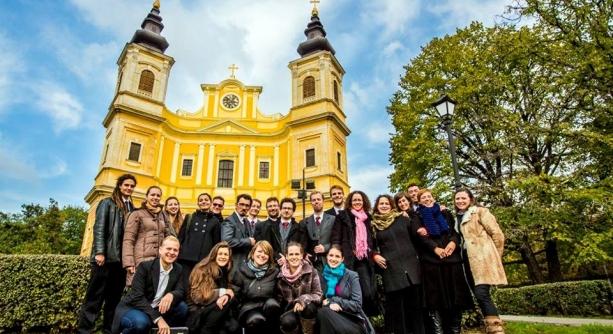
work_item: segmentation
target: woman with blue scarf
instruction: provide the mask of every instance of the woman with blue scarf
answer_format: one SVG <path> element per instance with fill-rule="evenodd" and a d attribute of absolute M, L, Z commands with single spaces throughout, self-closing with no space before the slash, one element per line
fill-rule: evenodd
<path fill-rule="evenodd" d="M 430 320 L 428 333 L 436 334 L 460 334 L 462 311 L 472 307 L 472 299 L 468 285 L 464 275 L 460 247 L 460 237 L 453 227 L 453 216 L 446 210 L 442 210 L 429 189 L 423 189 L 418 192 L 419 205 L 416 211 L 421 222 L 421 226 L 427 230 L 427 236 L 419 235 L 418 250 L 420 255 L 426 304 Z"/>
<path fill-rule="evenodd" d="M 340 246 L 336 245 L 332 245 L 327 255 L 322 275 L 322 290 L 324 293 L 323 307 L 319 309 L 318 313 L 319 333 L 322 334 L 367 334 L 374 333 L 374 329 L 369 322 L 367 317 L 362 309 L 362 296 L 358 274 L 351 270 L 345 268 L 343 254 Z"/>
<path fill-rule="evenodd" d="M 278 320 L 280 312 L 280 303 L 274 298 L 274 294 L 276 283 L 276 277 L 280 270 L 275 266 L 275 262 L 273 258 L 273 249 L 268 241 L 262 240 L 256 243 L 252 248 L 248 256 L 247 262 L 243 263 L 239 269 L 234 274 L 232 281 L 236 288 L 236 294 L 240 304 L 238 319 L 240 324 L 245 328 L 247 332 L 259 333 L 267 330 L 273 330 L 278 327 Z"/>

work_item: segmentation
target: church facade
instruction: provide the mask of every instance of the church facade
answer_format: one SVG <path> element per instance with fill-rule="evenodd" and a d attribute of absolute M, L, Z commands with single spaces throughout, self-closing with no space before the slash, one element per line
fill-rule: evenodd
<path fill-rule="evenodd" d="M 99 169 L 93 186 L 85 198 L 90 207 L 81 254 L 88 254 L 92 240 L 92 231 L 97 203 L 111 194 L 117 178 L 126 172 L 136 176 L 138 183 L 134 195 L 135 204 L 139 205 L 147 188 L 152 185 L 160 185 L 164 197 L 175 196 L 179 199 L 183 212 L 192 212 L 196 207 L 196 196 L 204 192 L 226 198 L 224 216 L 233 212 L 236 196 L 242 192 L 264 201 L 270 196 L 295 198 L 298 204 L 295 216 L 302 217 L 302 207 L 297 188 L 318 189 L 329 202 L 328 188 L 335 183 L 349 191 L 346 146 L 347 137 L 350 133 L 343 110 L 342 80 L 345 72 L 337 59 L 315 8 L 305 31 L 306 40 L 297 47 L 300 57 L 290 62 L 292 102 L 287 114 L 264 115 L 257 106 L 263 87 L 247 85 L 235 78 L 233 65 L 230 77 L 216 84 L 202 84 L 203 106 L 193 113 L 180 111 L 172 112 L 165 105 L 167 86 L 174 59 L 164 53 L 169 44 L 161 34 L 163 26 L 157 1 L 130 42 L 126 44 L 118 59 L 118 74 L 115 94 L 103 123 L 106 130 Z"/>

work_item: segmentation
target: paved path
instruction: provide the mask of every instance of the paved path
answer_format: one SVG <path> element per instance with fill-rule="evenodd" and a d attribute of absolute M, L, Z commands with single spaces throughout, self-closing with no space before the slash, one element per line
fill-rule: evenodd
<path fill-rule="evenodd" d="M 576 318 L 549 317 L 537 316 L 526 316 L 504 315 L 499 316 L 505 321 L 538 323 L 553 324 L 576 326 L 591 324 L 613 326 L 613 320 L 605 319 Z"/>

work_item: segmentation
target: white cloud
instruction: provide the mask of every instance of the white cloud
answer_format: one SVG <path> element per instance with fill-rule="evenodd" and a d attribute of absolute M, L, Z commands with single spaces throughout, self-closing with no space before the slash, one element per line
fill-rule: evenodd
<path fill-rule="evenodd" d="M 16 93 L 19 89 L 15 87 L 18 83 L 18 74 L 23 71 L 24 66 L 20 58 L 21 58 L 19 50 L 16 46 L 13 41 L 9 39 L 3 31 L 0 31 L 0 49 L 2 53 L 0 57 L 0 114 L 6 106 L 17 101 Z"/>
<path fill-rule="evenodd" d="M 432 5 L 428 6 L 428 10 L 432 13 L 437 15 L 442 19 L 440 24 L 450 29 L 466 26 L 473 21 L 478 21 L 482 22 L 486 25 L 491 26 L 495 23 L 499 23 L 505 21 L 501 18 L 510 2 L 509 0 L 466 0 L 460 1 L 452 0 L 436 1 Z"/>
<path fill-rule="evenodd" d="M 398 33 L 404 32 L 407 27 L 409 21 L 416 18 L 421 9 L 421 0 L 378 0 L 376 1 L 368 1 L 362 14 L 362 20 L 367 23 L 374 20 L 376 24 L 383 26 L 383 36 L 389 36 Z"/>
<path fill-rule="evenodd" d="M 394 132 L 394 128 L 390 122 L 376 121 L 376 122 L 369 124 L 368 128 L 365 134 L 367 140 L 368 146 L 376 146 L 381 147 L 381 144 L 388 143 L 390 137 L 390 133 Z"/>
<path fill-rule="evenodd" d="M 48 83 L 44 83 L 37 89 L 38 95 L 39 93 L 37 104 L 41 111 L 51 118 L 56 133 L 60 133 L 64 130 L 77 128 L 81 124 L 83 112 L 83 107 L 79 101 L 62 87 L 56 84 Z"/>
<path fill-rule="evenodd" d="M 362 190 L 373 200 L 378 194 L 389 193 L 389 181 L 388 177 L 393 171 L 392 167 L 388 165 L 368 165 L 366 166 L 354 166 L 349 175 L 349 181 L 352 190 Z"/>
<path fill-rule="evenodd" d="M 62 160 L 56 157 L 46 157 L 48 158 L 35 157 L 27 153 L 29 151 L 20 145 L 9 141 L 0 132 L 0 175 L 8 179 L 13 179 L 23 181 L 30 183 L 36 183 L 41 179 L 49 179 L 64 175 L 68 171 L 67 164 Z"/>

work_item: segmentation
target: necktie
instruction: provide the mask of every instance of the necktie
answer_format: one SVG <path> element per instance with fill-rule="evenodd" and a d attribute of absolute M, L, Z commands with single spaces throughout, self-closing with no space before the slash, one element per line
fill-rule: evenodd
<path fill-rule="evenodd" d="M 315 219 L 316 224 L 318 227 L 321 223 L 320 217 L 318 216 L 316 216 Z"/>
<path fill-rule="evenodd" d="M 289 222 L 282 222 L 282 225 L 283 229 L 287 229 L 289 225 Z"/>
<path fill-rule="evenodd" d="M 132 210 L 131 204 L 129 200 L 126 200 L 125 203 L 125 207 L 128 212 L 131 212 Z"/>

